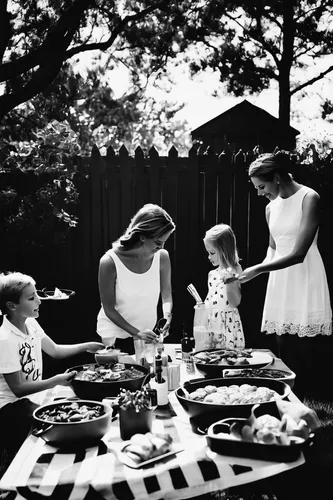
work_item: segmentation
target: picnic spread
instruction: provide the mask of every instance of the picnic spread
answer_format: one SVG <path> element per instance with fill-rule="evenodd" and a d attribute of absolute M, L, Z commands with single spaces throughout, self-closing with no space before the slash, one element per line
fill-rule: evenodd
<path fill-rule="evenodd" d="M 180 403 L 175 391 L 169 391 L 169 405 L 154 408 L 151 432 L 136 435 L 132 441 L 125 441 L 120 438 L 119 415 L 113 415 L 108 430 L 102 438 L 86 447 L 84 440 L 64 446 L 55 446 L 42 438 L 31 434 L 26 440 L 0 482 L 0 489 L 16 491 L 16 500 L 32 498 L 34 493 L 43 498 L 61 498 L 65 500 L 79 500 L 93 498 L 113 500 L 130 499 L 137 500 L 149 498 L 153 500 L 164 498 L 171 499 L 190 498 L 267 478 L 302 465 L 305 461 L 302 453 L 293 461 L 262 460 L 258 458 L 226 455 L 215 451 L 207 445 L 207 435 L 195 432 L 187 412 Z M 158 440 L 162 436 L 168 436 L 168 446 L 148 460 L 136 461 L 130 459 L 130 453 L 126 455 L 126 449 L 132 444 L 133 451 L 140 441 L 145 439 Z M 47 409 L 49 404 L 61 403 L 74 404 L 76 395 L 70 387 L 58 386 L 40 394 L 40 406 Z M 198 380 L 205 380 L 197 370 L 189 375 L 183 362 L 179 361 L 181 374 L 181 387 L 185 387 L 186 382 L 196 384 Z M 261 350 L 273 357 L 273 369 L 288 370 L 284 363 L 266 350 Z M 179 346 L 165 344 L 165 348 L 174 356 Z M 298 401 L 291 389 L 287 398 L 292 401 Z M 96 403 L 95 411 L 104 403 Z M 110 404 L 114 403 L 114 398 L 110 398 Z"/>

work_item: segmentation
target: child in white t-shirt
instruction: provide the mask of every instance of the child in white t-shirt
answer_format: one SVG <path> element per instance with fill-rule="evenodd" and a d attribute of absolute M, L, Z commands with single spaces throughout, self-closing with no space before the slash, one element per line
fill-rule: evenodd
<path fill-rule="evenodd" d="M 41 301 L 37 294 L 33 277 L 17 272 L 0 274 L 0 308 L 4 316 L 0 331 L 0 446 L 7 456 L 8 465 L 29 433 L 33 422 L 32 414 L 37 405 L 33 402 L 35 393 L 60 385 L 69 385 L 76 372 L 58 374 L 45 380 L 42 379 L 42 350 L 54 358 L 64 358 L 88 351 L 93 353 L 105 346 L 100 342 L 88 342 L 70 345 L 60 345 L 55 343 L 42 329 L 36 319 L 39 315 L 39 308 Z"/>

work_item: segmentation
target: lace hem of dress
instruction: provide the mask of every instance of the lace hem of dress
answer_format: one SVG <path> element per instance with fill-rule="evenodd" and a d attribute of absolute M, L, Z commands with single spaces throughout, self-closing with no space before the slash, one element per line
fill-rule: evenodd
<path fill-rule="evenodd" d="M 281 335 L 286 334 L 297 335 L 300 337 L 313 337 L 319 335 L 332 335 L 332 322 L 320 324 L 304 325 L 289 323 L 282 323 L 270 321 L 271 322 L 266 321 L 262 327 L 261 331 L 265 332 L 268 334 L 274 334 Z"/>

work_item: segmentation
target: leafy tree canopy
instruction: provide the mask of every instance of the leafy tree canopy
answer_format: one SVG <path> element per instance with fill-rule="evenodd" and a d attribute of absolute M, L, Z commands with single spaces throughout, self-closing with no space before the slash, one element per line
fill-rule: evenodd
<path fill-rule="evenodd" d="M 259 0 L 247 0 L 243 1 L 214 1 L 206 2 L 195 29 L 190 23 L 184 30 L 184 39 L 180 49 L 188 45 L 188 40 L 201 40 L 204 50 L 196 62 L 188 58 L 193 74 L 210 67 L 219 71 L 221 81 L 226 82 L 228 91 L 239 97 L 246 91 L 257 93 L 269 87 L 272 82 L 277 82 L 279 89 L 279 119 L 288 126 L 290 117 L 290 98 L 299 91 L 322 79 L 333 70 L 333 66 L 329 60 L 324 70 L 316 71 L 313 65 L 320 59 L 333 53 L 333 5 L 331 0 L 273 0 L 266 2 Z M 312 69 L 311 76 L 305 71 L 300 70 Z"/>

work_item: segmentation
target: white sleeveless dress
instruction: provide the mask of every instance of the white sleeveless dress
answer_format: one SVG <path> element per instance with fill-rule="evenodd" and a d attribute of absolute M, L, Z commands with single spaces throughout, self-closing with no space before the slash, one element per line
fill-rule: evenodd
<path fill-rule="evenodd" d="M 303 337 L 313 337 L 320 334 L 325 335 L 332 335 L 332 313 L 327 278 L 323 262 L 317 246 L 318 231 L 303 262 L 284 269 L 270 272 L 268 281 L 263 313 L 261 330 L 269 334 L 274 333 L 281 335 L 286 333 Z M 270 213 L 269 220 L 269 228 L 276 245 L 276 249 L 273 261 L 292 252 L 299 231 L 302 214 L 302 205 L 304 197 L 307 193 L 314 190 L 306 186 L 302 186 L 296 193 L 285 199 L 278 197 L 269 204 Z"/>
<path fill-rule="evenodd" d="M 140 274 L 134 273 L 127 268 L 112 249 L 105 252 L 114 262 L 116 269 L 116 288 L 115 290 L 116 302 L 115 308 L 126 320 L 129 323 L 139 330 L 151 329 L 155 326 L 157 319 L 157 307 L 160 294 L 160 251 L 155 253 L 151 266 L 147 272 Z M 124 339 L 132 336 L 128 333 L 112 322 L 106 315 L 102 305 L 97 318 L 97 333 L 103 338 L 113 339 L 119 338 Z"/>

